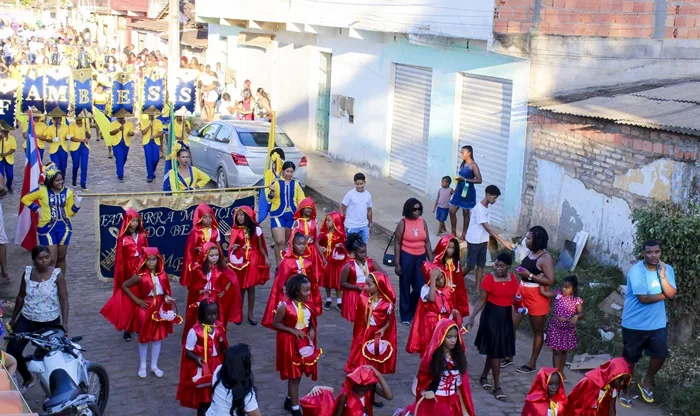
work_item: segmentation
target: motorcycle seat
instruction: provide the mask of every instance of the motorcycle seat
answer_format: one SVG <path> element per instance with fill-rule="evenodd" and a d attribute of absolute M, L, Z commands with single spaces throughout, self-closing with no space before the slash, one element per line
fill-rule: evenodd
<path fill-rule="evenodd" d="M 81 392 L 80 388 L 76 384 L 67 372 L 62 369 L 56 369 L 50 374 L 49 381 L 51 396 L 44 403 L 44 409 L 49 409 L 68 401 L 75 399 Z"/>

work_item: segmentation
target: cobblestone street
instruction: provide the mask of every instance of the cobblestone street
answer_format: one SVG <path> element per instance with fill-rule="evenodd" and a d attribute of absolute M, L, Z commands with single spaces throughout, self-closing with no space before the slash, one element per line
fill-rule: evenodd
<path fill-rule="evenodd" d="M 110 296 L 112 285 L 97 279 L 96 207 L 94 198 L 85 198 L 81 210 L 73 219 L 74 232 L 68 254 L 68 269 L 66 273 L 70 298 L 70 334 L 84 336 L 82 343 L 87 358 L 105 365 L 110 378 L 110 395 L 106 415 L 195 415 L 194 410 L 181 408 L 175 398 L 179 372 L 181 326 L 164 342 L 159 363 L 166 376 L 160 380 L 151 375 L 145 380 L 137 378 L 138 359 L 137 342 L 124 343 L 121 336 L 98 312 Z M 246 323 L 240 326 L 228 325 L 230 343 L 244 342 L 251 345 L 254 353 L 254 372 L 262 415 L 284 415 L 282 403 L 286 393 L 286 382 L 280 381 L 274 366 L 275 347 L 273 331 L 260 326 L 252 327 Z M 93 192 L 158 191 L 162 182 L 146 183 L 144 157 L 139 138 L 134 138 L 126 167 L 125 183 L 116 180 L 114 159 L 109 159 L 103 142 L 92 142 L 88 188 Z M 325 352 L 319 363 L 319 380 L 302 379 L 301 391 L 303 395 L 316 384 L 340 388 L 345 375 L 343 371 L 351 339 L 352 324 L 341 318 L 337 309 L 325 312 L 319 320 L 319 343 Z M 476 385 L 484 360 L 472 347 L 476 328 L 466 337 L 474 403 L 478 414 L 488 416 L 518 416 L 525 396 L 534 376 L 517 374 L 513 365 L 502 373 L 502 385 L 509 402 L 500 402 Z M 408 405 L 412 400 L 410 389 L 412 380 L 418 368 L 418 357 L 404 352 L 408 328 L 399 324 L 399 363 L 397 374 L 388 376 L 387 380 L 394 392 L 395 399 L 374 412 L 380 416 L 392 415 L 396 408 Z M 12 243 L 8 248 L 8 263 L 12 282 L 0 281 L 0 294 L 4 300 L 14 300 L 24 266 L 30 263 L 30 254 Z M 14 240 L 24 161 L 24 156 L 18 153 L 15 165 L 15 193 L 2 199 L 6 228 L 9 239 Z M 384 235 L 373 236 L 369 246 L 370 256 L 380 263 L 387 241 Z M 531 339 L 522 333 L 518 335 L 516 364 L 521 363 L 530 351 Z M 261 319 L 272 281 L 257 290 L 256 319 Z M 43 395 L 39 386 L 26 395 L 33 409 L 40 409 Z M 183 312 L 186 292 L 179 284 L 173 284 L 174 296 Z M 635 403 L 635 412 L 626 414 L 661 414 L 660 410 Z M 551 365 L 551 356 L 545 346 L 539 365 Z M 568 391 L 580 376 L 568 373 L 570 381 L 567 385 Z M 394 285 L 398 293 L 398 278 L 389 270 Z M 162 177 L 163 161 L 158 166 L 157 177 Z M 269 224 L 263 226 L 269 242 Z M 21 133 L 15 132 L 20 147 Z M 70 184 L 70 166 L 66 183 Z M 5 309 L 5 318 L 9 319 L 9 311 Z"/>

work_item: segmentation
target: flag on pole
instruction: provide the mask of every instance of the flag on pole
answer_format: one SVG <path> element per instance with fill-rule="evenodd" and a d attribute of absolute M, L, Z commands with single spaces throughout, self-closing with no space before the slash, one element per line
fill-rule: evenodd
<path fill-rule="evenodd" d="M 264 173 L 263 184 L 265 188 L 261 188 L 259 192 L 258 209 L 258 224 L 265 220 L 269 212 L 270 204 L 267 200 L 266 196 L 269 190 L 268 188 L 275 179 L 275 174 L 273 171 L 271 164 L 271 153 L 275 146 L 275 138 L 276 134 L 275 130 L 276 118 L 276 112 L 273 111 L 271 117 L 270 129 L 268 141 L 266 161 L 265 165 L 266 169 Z"/>
<path fill-rule="evenodd" d="M 43 180 L 42 176 L 42 163 L 37 143 L 35 126 L 32 114 L 30 109 L 28 120 L 28 125 L 26 141 L 24 175 L 21 192 L 22 197 L 38 189 Z M 23 204 L 20 203 L 19 207 L 18 220 L 15 239 L 15 243 L 21 246 L 27 250 L 31 250 L 38 244 L 37 237 L 38 215 Z"/>
<path fill-rule="evenodd" d="M 174 109 L 172 103 L 168 103 L 170 119 L 167 142 L 166 151 L 167 158 L 165 160 L 164 170 L 163 191 L 166 192 L 172 192 L 173 190 L 170 181 L 170 172 L 173 167 L 173 160 L 177 157 L 172 154 L 175 141 L 174 114 Z M 178 185 L 177 181 L 173 181 L 177 190 Z M 184 122 L 183 120 L 183 133 L 184 131 Z"/>

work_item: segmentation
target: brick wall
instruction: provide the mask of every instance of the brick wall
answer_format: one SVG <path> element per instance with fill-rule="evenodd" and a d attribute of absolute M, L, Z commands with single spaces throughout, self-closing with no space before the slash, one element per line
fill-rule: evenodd
<path fill-rule="evenodd" d="M 504 34 L 520 34 L 533 33 L 561 35 L 636 38 L 650 39 L 654 31 L 654 0 L 542 0 L 538 11 L 535 7 L 535 0 L 495 0 L 494 21 L 494 32 Z M 664 29 L 664 38 L 695 39 L 700 38 L 700 0 L 688 0 L 686 1 L 668 1 Z"/>
<path fill-rule="evenodd" d="M 700 137 L 683 135 L 648 129 L 621 125 L 610 122 L 574 116 L 562 115 L 530 108 L 528 119 L 528 139 L 531 145 L 530 155 L 526 168 L 526 188 L 524 193 L 520 224 L 522 228 L 528 227 L 533 205 L 538 175 L 538 160 L 547 160 L 568 168 L 569 174 L 583 183 L 587 188 L 608 196 L 615 196 L 623 199 L 632 207 L 650 203 L 650 199 L 613 187 L 614 175 L 625 175 L 629 169 L 640 168 L 660 158 L 668 158 L 678 161 L 697 163 L 700 150 Z"/>

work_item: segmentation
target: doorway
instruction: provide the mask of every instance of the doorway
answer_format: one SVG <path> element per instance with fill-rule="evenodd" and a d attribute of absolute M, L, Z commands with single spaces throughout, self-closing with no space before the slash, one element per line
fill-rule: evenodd
<path fill-rule="evenodd" d="M 331 69 L 332 53 L 320 52 L 320 71 L 318 91 L 317 101 L 316 128 L 316 149 L 324 152 L 328 152 L 329 130 L 330 100 Z"/>

